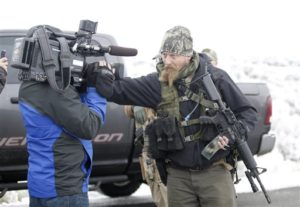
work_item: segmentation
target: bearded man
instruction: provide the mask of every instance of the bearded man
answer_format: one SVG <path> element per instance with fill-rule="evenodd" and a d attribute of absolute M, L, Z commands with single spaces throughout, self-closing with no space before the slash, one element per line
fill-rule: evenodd
<path fill-rule="evenodd" d="M 218 130 L 214 125 L 200 122 L 199 117 L 213 115 L 217 105 L 209 97 L 203 85 L 201 77 L 208 71 L 223 100 L 241 122 L 249 129 L 253 129 L 256 119 L 256 112 L 254 108 L 225 71 L 214 67 L 206 55 L 193 50 L 193 40 L 189 30 L 182 26 L 175 26 L 167 31 L 164 36 L 159 53 L 156 57 L 158 61 L 156 67 L 158 72 L 137 78 L 126 78 L 114 80 L 113 87 L 109 92 L 103 87 L 98 89 L 100 93 L 105 90 L 108 100 L 119 104 L 141 106 L 154 109 L 157 115 L 152 123 L 146 127 L 145 132 L 149 139 L 149 145 L 150 154 L 156 159 L 163 160 L 166 167 L 168 200 L 169 206 L 199 207 L 222 206 L 231 207 L 236 206 L 236 196 L 227 159 L 231 152 L 230 147 L 233 141 L 224 136 L 220 136 Z M 219 149 L 210 160 L 204 157 L 201 152 L 215 137 L 218 137 L 217 145 Z"/>

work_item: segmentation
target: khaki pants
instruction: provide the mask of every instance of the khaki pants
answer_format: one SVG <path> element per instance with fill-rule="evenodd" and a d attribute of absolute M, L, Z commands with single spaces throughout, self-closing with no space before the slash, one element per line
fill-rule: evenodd
<path fill-rule="evenodd" d="M 166 186 L 162 183 L 156 164 L 155 160 L 148 157 L 146 152 L 143 152 L 141 157 L 140 158 L 141 169 L 143 178 L 146 181 L 150 188 L 153 200 L 157 207 L 168 207 L 167 196 L 167 190 Z"/>
<path fill-rule="evenodd" d="M 226 168 L 223 164 L 218 164 L 210 167 L 208 169 L 196 171 L 197 170 L 179 169 L 168 166 L 167 168 L 168 174 L 167 186 L 168 190 L 168 198 L 169 206 L 174 207 L 237 207 L 235 191 L 230 172 Z"/>

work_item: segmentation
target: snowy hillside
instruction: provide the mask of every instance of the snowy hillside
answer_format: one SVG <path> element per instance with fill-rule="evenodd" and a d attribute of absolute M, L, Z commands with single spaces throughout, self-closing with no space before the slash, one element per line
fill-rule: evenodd
<path fill-rule="evenodd" d="M 276 147 L 284 159 L 294 161 L 300 162 L 300 129 L 299 125 L 300 121 L 300 91 L 299 87 L 300 79 L 300 62 L 286 59 L 279 60 L 277 59 L 268 58 L 264 59 L 250 59 L 242 61 L 236 60 L 232 60 L 228 62 L 226 67 L 234 80 L 242 82 L 266 82 L 271 92 L 273 103 L 272 129 L 277 137 Z"/>
<path fill-rule="evenodd" d="M 267 189 L 276 189 L 294 186 L 300 186 L 299 173 L 300 175 L 300 129 L 299 125 L 300 121 L 300 92 L 299 88 L 300 78 L 300 63 L 298 60 L 274 58 L 266 58 L 262 59 L 254 58 L 243 59 L 232 59 L 225 60 L 222 65 L 224 69 L 226 69 L 234 80 L 240 82 L 262 82 L 267 83 L 271 93 L 273 102 L 272 128 L 270 132 L 275 134 L 277 139 L 276 140 L 275 148 L 271 153 L 256 158 L 258 166 L 267 168 L 268 172 L 260 176 L 264 184 Z M 247 179 L 244 177 L 241 184 L 236 186 L 238 192 L 250 191 L 250 188 Z M 244 174 L 242 169 L 241 174 L 243 178 Z"/>

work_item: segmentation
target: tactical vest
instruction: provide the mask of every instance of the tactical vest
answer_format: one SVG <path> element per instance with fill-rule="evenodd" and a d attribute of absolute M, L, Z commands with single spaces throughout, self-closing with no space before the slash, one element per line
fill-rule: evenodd
<path fill-rule="evenodd" d="M 175 116 L 178 122 L 179 129 L 181 136 L 185 142 L 193 141 L 201 138 L 203 134 L 203 126 L 200 122 L 199 117 L 191 119 L 192 114 L 197 110 L 200 110 L 200 116 L 205 114 L 207 111 L 218 110 L 218 105 L 214 102 L 205 98 L 205 92 L 199 88 L 198 93 L 193 92 L 193 91 L 190 87 L 195 80 L 203 74 L 204 70 L 205 69 L 201 67 L 208 67 L 207 64 L 203 65 L 199 64 L 195 72 L 189 76 L 185 78 L 180 80 L 179 84 L 175 84 L 171 86 L 164 82 L 161 82 L 161 94 L 162 98 L 160 103 L 157 108 L 157 112 L 158 116 L 171 115 Z M 180 104 L 187 101 L 191 101 L 195 103 L 195 106 L 187 115 L 183 116 L 180 112 Z M 192 125 L 200 125 L 199 130 L 192 134 L 187 133 L 185 129 Z M 178 92 L 181 91 L 181 93 Z"/>

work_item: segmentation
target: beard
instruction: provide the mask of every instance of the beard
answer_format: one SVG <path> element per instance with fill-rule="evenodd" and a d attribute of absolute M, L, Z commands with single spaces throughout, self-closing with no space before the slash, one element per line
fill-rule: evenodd
<path fill-rule="evenodd" d="M 179 68 L 174 64 L 168 64 L 170 65 L 165 65 L 163 70 L 161 71 L 159 79 L 161 81 L 167 82 L 169 86 L 173 86 L 174 80 L 176 80 L 178 76 L 179 72 Z"/>

